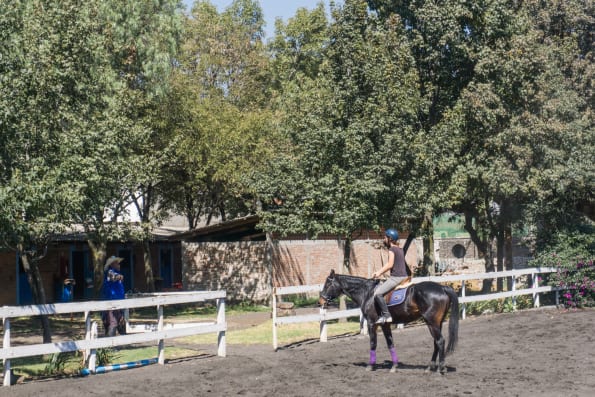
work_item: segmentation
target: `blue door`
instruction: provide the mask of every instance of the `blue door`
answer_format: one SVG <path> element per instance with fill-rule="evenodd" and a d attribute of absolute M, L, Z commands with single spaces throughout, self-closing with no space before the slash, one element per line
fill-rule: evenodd
<path fill-rule="evenodd" d="M 164 288 L 171 288 L 173 281 L 173 249 L 169 246 L 160 246 L 159 251 L 159 258 L 160 276 L 162 279 L 162 285 L 160 285 Z"/>
<path fill-rule="evenodd" d="M 74 291 L 74 300 L 86 300 L 93 299 L 94 295 L 93 285 L 94 275 L 93 265 L 90 259 L 90 253 L 88 249 L 77 249 L 72 246 L 70 261 L 70 277 L 75 280 Z"/>

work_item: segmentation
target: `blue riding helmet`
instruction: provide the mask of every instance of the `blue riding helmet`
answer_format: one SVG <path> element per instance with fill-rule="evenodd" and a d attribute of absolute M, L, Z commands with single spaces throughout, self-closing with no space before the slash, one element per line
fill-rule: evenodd
<path fill-rule="evenodd" d="M 385 236 L 386 236 L 393 241 L 397 241 L 399 238 L 398 231 L 392 228 L 390 228 L 385 231 Z"/>

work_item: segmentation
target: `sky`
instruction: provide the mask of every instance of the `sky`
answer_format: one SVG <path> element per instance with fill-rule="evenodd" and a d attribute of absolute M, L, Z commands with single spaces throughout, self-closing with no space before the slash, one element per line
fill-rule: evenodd
<path fill-rule="evenodd" d="M 258 0 L 262 8 L 266 23 L 265 30 L 265 39 L 271 39 L 274 35 L 274 23 L 276 18 L 279 17 L 284 21 L 285 21 L 294 16 L 298 8 L 306 8 L 310 10 L 315 8 L 318 3 L 323 0 Z M 232 3 L 232 0 L 210 0 L 210 2 L 216 6 L 220 12 L 222 11 Z M 184 0 L 187 10 L 191 9 L 194 0 Z M 329 6 L 329 0 L 324 0 L 324 2 L 328 12 Z M 342 2 L 336 0 L 335 3 L 339 4 Z"/>

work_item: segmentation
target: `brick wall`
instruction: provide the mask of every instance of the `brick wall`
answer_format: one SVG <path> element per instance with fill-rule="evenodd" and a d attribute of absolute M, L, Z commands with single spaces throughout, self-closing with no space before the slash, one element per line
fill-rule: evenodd
<path fill-rule="evenodd" d="M 2 280 L 2 288 L 0 288 L 0 304 L 5 305 L 12 305 L 16 304 L 16 271 L 15 256 L 13 252 L 4 251 L 0 251 L 0 280 Z"/>
<path fill-rule="evenodd" d="M 263 242 L 210 242 L 208 243 L 182 243 L 182 273 L 184 288 L 188 290 L 203 290 L 210 291 L 223 289 L 227 291 L 227 301 L 236 302 L 247 300 L 254 302 L 267 302 L 271 294 L 270 272 L 267 257 L 267 244 Z"/>
<path fill-rule="evenodd" d="M 188 290 L 213 290 L 226 289 L 228 300 L 235 302 L 241 301 L 268 302 L 271 297 L 271 286 L 309 285 L 323 283 L 331 269 L 343 273 L 342 265 L 343 257 L 343 242 L 336 240 L 276 240 L 270 249 L 266 242 L 206 242 L 182 244 L 182 266 L 184 286 Z M 380 269 L 389 256 L 379 240 L 355 240 L 352 245 L 349 274 L 365 277 L 370 277 L 373 272 Z M 407 262 L 411 264 L 417 263 L 419 244 L 413 242 L 407 254 Z"/>

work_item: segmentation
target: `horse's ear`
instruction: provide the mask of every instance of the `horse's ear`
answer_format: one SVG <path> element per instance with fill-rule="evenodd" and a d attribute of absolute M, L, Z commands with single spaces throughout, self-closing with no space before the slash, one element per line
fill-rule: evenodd
<path fill-rule="evenodd" d="M 333 268 L 330 273 L 330 276 L 328 277 L 333 277 L 335 274 L 335 272 Z"/>

